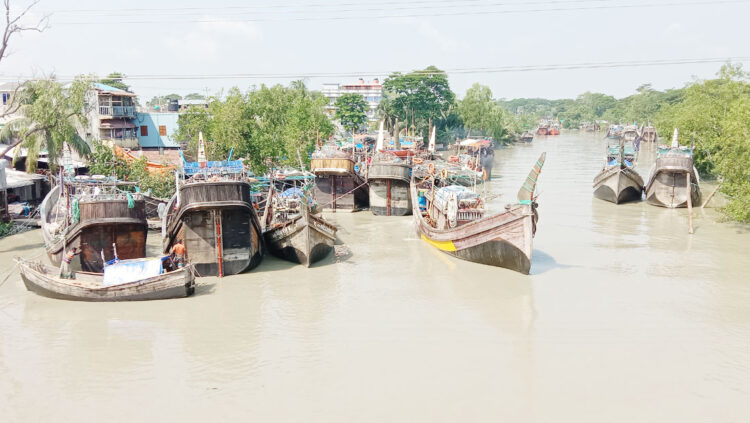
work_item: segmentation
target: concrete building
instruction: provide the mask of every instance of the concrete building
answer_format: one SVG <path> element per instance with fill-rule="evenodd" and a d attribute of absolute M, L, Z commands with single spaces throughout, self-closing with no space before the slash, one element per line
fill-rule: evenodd
<path fill-rule="evenodd" d="M 138 157 L 145 156 L 149 161 L 157 163 L 165 163 L 173 165 L 179 164 L 181 160 L 179 151 L 181 147 L 179 141 L 175 137 L 178 127 L 178 123 L 179 113 L 173 112 L 154 112 L 150 113 L 138 113 L 134 121 L 137 126 L 137 130 L 138 142 L 141 148 L 140 152 L 132 151 L 133 155 Z"/>
<path fill-rule="evenodd" d="M 0 104 L 0 128 L 9 121 L 20 116 L 17 112 L 18 105 L 13 102 L 13 99 L 20 84 L 13 82 L 9 82 L 0 84 L 0 99 L 2 100 Z"/>
<path fill-rule="evenodd" d="M 331 118 L 335 115 L 335 100 L 343 94 L 353 93 L 361 95 L 368 104 L 369 108 L 366 112 L 369 121 L 377 121 L 376 110 L 382 98 L 382 85 L 377 77 L 370 82 L 366 82 L 362 77 L 356 83 L 350 84 L 329 83 L 323 84 L 322 93 L 325 97 L 329 99 L 329 103 L 326 107 L 326 111 Z"/>
<path fill-rule="evenodd" d="M 94 83 L 94 89 L 89 92 L 87 96 L 89 125 L 85 128 L 84 137 L 88 140 L 95 140 L 107 141 L 125 148 L 138 148 L 138 138 L 136 132 L 136 126 L 133 121 L 136 116 L 136 94 L 100 83 Z"/>

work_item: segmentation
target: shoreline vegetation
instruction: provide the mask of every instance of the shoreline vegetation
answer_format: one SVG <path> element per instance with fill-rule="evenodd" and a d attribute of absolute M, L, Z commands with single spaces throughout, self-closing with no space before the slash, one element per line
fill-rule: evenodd
<path fill-rule="evenodd" d="M 574 99 L 495 99 L 489 87 L 476 83 L 459 99 L 450 87 L 447 74 L 434 66 L 404 74 L 393 73 L 383 81 L 383 97 L 376 114 L 390 132 L 398 126 L 403 134 L 429 137 L 429 128 L 436 126 L 438 142 L 449 143 L 464 137 L 491 137 L 497 144 L 507 144 L 516 140 L 524 130 L 533 130 L 541 119 L 557 120 L 565 129 L 574 129 L 584 122 L 595 122 L 653 124 L 661 135 L 670 134 L 675 127 L 680 129 L 680 144 L 688 145 L 695 141 L 696 165 L 702 176 L 722 180 L 721 192 L 730 200 L 721 210 L 733 220 L 750 223 L 750 139 L 748 135 L 750 120 L 750 76 L 741 66 L 728 63 L 721 67 L 716 79 L 692 81 L 681 88 L 659 91 L 647 84 L 638 87 L 636 94 L 620 99 L 605 94 L 587 92 Z M 270 157 L 276 165 L 297 166 L 308 163 L 313 149 L 336 134 L 338 120 L 351 132 L 367 130 L 363 104 L 355 101 L 340 101 L 333 121 L 325 111 L 328 100 L 319 92 L 308 89 L 301 80 L 286 85 L 258 86 L 243 92 L 236 86 L 207 99 L 208 107 L 192 106 L 179 116 L 175 138 L 188 145 L 184 152 L 189 159 L 196 156 L 199 132 L 205 134 L 208 160 L 225 160 L 231 152 L 235 158 L 242 158 L 255 174 L 267 172 Z M 168 198 L 174 191 L 171 173 L 148 173 L 145 159 L 130 163 L 117 156 L 110 147 L 98 142 L 84 143 L 72 129 L 85 120 L 83 94 L 92 77 L 79 77 L 69 89 L 53 78 L 27 82 L 19 97 L 24 117 L 2 129 L 0 136 L 5 144 L 26 147 L 30 157 L 43 150 L 49 151 L 50 171 L 55 171 L 65 143 L 89 159 L 91 173 L 114 174 L 123 179 L 140 182 L 142 191 L 150 189 L 156 197 Z"/>

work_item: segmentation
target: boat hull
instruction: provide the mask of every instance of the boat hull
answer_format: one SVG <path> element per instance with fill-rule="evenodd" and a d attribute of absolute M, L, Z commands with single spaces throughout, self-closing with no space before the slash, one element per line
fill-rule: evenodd
<path fill-rule="evenodd" d="M 316 176 L 314 192 L 316 200 L 322 205 L 321 209 L 324 211 L 339 212 L 352 212 L 361 210 L 368 207 L 369 201 L 368 185 L 357 174 L 343 174 L 339 175 L 327 174 L 328 175 Z"/>
<path fill-rule="evenodd" d="M 308 267 L 326 257 L 334 250 L 336 227 L 315 216 L 306 217 L 301 216 L 276 228 L 266 231 L 264 235 L 269 251 L 275 256 Z"/>
<path fill-rule="evenodd" d="M 194 274 L 191 267 L 185 267 L 176 271 L 167 273 L 135 283 L 131 283 L 110 287 L 89 288 L 71 283 L 74 281 L 58 279 L 57 274 L 58 270 L 52 267 L 41 265 L 40 263 L 17 259 L 21 276 L 27 290 L 46 297 L 65 300 L 96 302 L 129 301 L 137 301 L 167 299 L 186 297 L 192 295 L 195 289 Z M 101 281 L 102 275 L 86 274 L 76 274 L 77 279 L 93 278 Z"/>
<path fill-rule="evenodd" d="M 643 188 L 643 181 L 639 174 L 631 169 L 622 169 L 618 166 L 614 166 L 603 170 L 594 180 L 594 195 L 596 198 L 618 204 L 630 201 L 637 201 L 641 199 Z"/>
<path fill-rule="evenodd" d="M 660 171 L 654 175 L 646 189 L 646 199 L 649 204 L 656 206 L 670 208 L 683 208 L 687 207 L 688 192 L 687 188 L 686 172 L 682 171 Z M 699 203 L 701 195 L 699 187 L 697 183 L 693 182 L 690 189 L 691 201 L 694 206 Z M 693 175 L 691 175 L 691 181 L 697 181 Z"/>

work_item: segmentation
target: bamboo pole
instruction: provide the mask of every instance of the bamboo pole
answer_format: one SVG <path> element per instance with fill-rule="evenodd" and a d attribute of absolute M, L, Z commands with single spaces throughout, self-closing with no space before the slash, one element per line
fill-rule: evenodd
<path fill-rule="evenodd" d="M 719 190 L 722 184 L 722 182 L 719 182 L 719 183 L 715 189 L 714 189 L 701 206 L 701 208 L 705 208 L 705 207 Z"/>
<path fill-rule="evenodd" d="M 691 178 L 690 173 L 686 173 L 686 180 L 687 184 L 686 188 L 687 192 L 687 200 L 688 216 L 689 230 L 689 234 L 694 234 L 693 225 L 692 207 L 691 184 Z"/>

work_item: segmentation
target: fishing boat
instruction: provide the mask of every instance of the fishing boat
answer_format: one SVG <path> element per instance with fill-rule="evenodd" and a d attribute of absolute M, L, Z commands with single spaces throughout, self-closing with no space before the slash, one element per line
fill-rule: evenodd
<path fill-rule="evenodd" d="M 634 170 L 634 164 L 636 157 L 636 153 L 632 145 L 626 145 L 625 140 L 620 140 L 620 144 L 608 145 L 605 165 L 598 175 L 593 179 L 594 197 L 617 204 L 641 199 L 644 185 L 642 177 Z"/>
<path fill-rule="evenodd" d="M 359 174 L 362 162 L 354 150 L 347 151 L 334 145 L 325 145 L 313 153 L 310 164 L 311 170 L 315 177 L 314 197 L 323 204 L 322 210 L 335 212 L 340 211 L 353 212 L 368 207 L 369 203 L 368 185 L 365 179 Z"/>
<path fill-rule="evenodd" d="M 182 172 L 176 173 L 177 192 L 169 201 L 162 224 L 163 251 L 167 254 L 178 241 L 183 240 L 186 248 L 186 260 L 194 265 L 199 276 L 222 276 L 236 274 L 252 269 L 261 262 L 263 251 L 262 234 L 259 221 L 251 200 L 250 186 L 242 161 L 206 161 L 201 134 L 198 162 L 184 162 Z"/>
<path fill-rule="evenodd" d="M 277 194 L 272 185 L 269 193 L 263 218 L 264 230 L 264 236 L 268 250 L 274 255 L 283 259 L 309 267 L 314 263 L 324 258 L 333 251 L 337 228 L 319 216 L 312 213 L 310 199 L 305 196 L 302 188 L 291 188 Z"/>
<path fill-rule="evenodd" d="M 645 142 L 656 142 L 657 140 L 657 134 L 656 130 L 653 126 L 649 125 L 644 127 L 642 134 L 642 140 Z"/>
<path fill-rule="evenodd" d="M 123 259 L 145 258 L 146 248 L 147 224 L 144 201 L 141 194 L 128 192 L 122 189 L 134 185 L 99 175 L 70 177 L 62 176 L 58 178 L 58 183 L 47 195 L 40 206 L 40 224 L 48 256 L 53 265 L 60 266 L 61 260 L 66 251 L 75 248 L 80 249 L 80 256 L 72 263 L 75 267 L 87 272 L 102 273 L 104 264 L 102 252 L 112 256 L 113 243 Z"/>
<path fill-rule="evenodd" d="M 530 131 L 524 131 L 521 135 L 520 139 L 525 142 L 529 142 L 533 141 L 534 135 L 534 133 Z"/>
<path fill-rule="evenodd" d="M 640 134 L 639 132 L 639 128 L 635 125 L 629 125 L 625 127 L 624 128 L 622 132 L 622 139 L 627 142 L 632 142 L 636 140 L 636 138 L 638 138 Z"/>
<path fill-rule="evenodd" d="M 194 293 L 195 285 L 193 268 L 189 266 L 166 272 L 163 262 L 169 258 L 165 257 L 118 261 L 103 268 L 104 273 L 76 272 L 75 279 L 65 279 L 60 277 L 60 269 L 42 264 L 38 261 L 32 261 L 18 257 L 14 258 L 20 270 L 21 277 L 27 289 L 45 297 L 68 300 L 85 301 L 127 301 L 169 299 L 189 296 Z"/>
<path fill-rule="evenodd" d="M 550 127 L 548 131 L 548 135 L 553 136 L 560 135 L 560 128 L 559 126 L 555 124 Z"/>
<path fill-rule="evenodd" d="M 528 275 L 531 266 L 532 252 L 532 243 L 538 218 L 536 199 L 533 195 L 538 177 L 545 160 L 546 154 L 542 153 L 517 195 L 518 203 L 506 205 L 504 212 L 492 215 L 485 215 L 484 201 L 480 195 L 464 187 L 454 185 L 438 187 L 434 177 L 421 182 L 413 181 L 411 189 L 413 211 L 418 235 L 429 244 L 450 255 L 468 261 L 510 269 Z"/>
<path fill-rule="evenodd" d="M 622 138 L 622 133 L 623 129 L 621 126 L 612 124 L 614 125 L 609 125 L 608 131 L 607 129 L 606 137 L 610 139 L 618 139 Z"/>
<path fill-rule="evenodd" d="M 550 134 L 549 133 L 550 125 L 547 123 L 540 123 L 536 132 L 537 135 L 541 135 L 545 136 Z"/>
<path fill-rule="evenodd" d="M 411 200 L 409 189 L 412 167 L 412 160 L 422 163 L 422 159 L 396 154 L 402 149 L 387 149 L 384 142 L 383 122 L 381 122 L 374 154 L 370 162 L 367 172 L 367 180 L 369 187 L 369 199 L 370 209 L 375 215 L 390 216 L 403 216 L 411 213 Z M 433 129 L 430 145 L 434 153 L 434 131 Z"/>
<path fill-rule="evenodd" d="M 645 188 L 647 202 L 652 205 L 670 208 L 686 208 L 690 199 L 691 204 L 697 204 L 701 196 L 698 173 L 694 166 L 693 147 L 679 146 L 678 137 L 678 130 L 675 129 L 671 146 L 659 146 L 656 160 Z"/>

